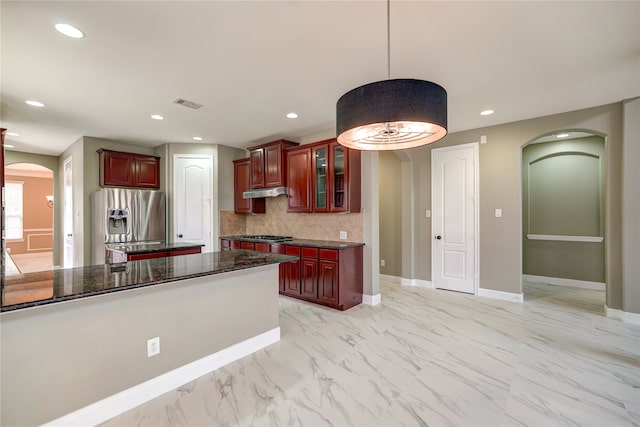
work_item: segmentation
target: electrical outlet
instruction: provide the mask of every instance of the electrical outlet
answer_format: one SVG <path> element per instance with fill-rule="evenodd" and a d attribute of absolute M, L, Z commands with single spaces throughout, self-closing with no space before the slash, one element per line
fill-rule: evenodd
<path fill-rule="evenodd" d="M 347 232 L 345 231 L 340 231 L 340 239 L 342 240 L 346 240 L 347 238 Z"/>
<path fill-rule="evenodd" d="M 160 340 L 159 336 L 151 339 L 150 338 L 147 342 L 147 348 L 148 356 L 149 358 L 156 355 L 160 354 Z"/>
<path fill-rule="evenodd" d="M 383 267 L 385 266 L 385 261 L 386 260 L 382 259 L 380 261 L 380 266 Z"/>

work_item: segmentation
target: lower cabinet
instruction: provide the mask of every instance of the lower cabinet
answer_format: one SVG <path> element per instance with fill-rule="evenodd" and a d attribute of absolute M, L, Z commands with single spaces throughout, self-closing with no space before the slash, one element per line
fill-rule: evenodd
<path fill-rule="evenodd" d="M 323 305 L 340 310 L 345 310 L 362 303 L 363 281 L 363 250 L 362 246 L 337 249 L 307 246 L 289 245 L 285 243 L 271 244 L 247 242 L 229 239 L 221 239 L 221 250 L 244 249 L 298 256 L 298 260 L 280 264 L 279 271 L 279 290 L 280 294 Z"/>
<path fill-rule="evenodd" d="M 318 290 L 318 266 L 317 249 L 315 248 L 302 247 L 301 269 L 300 288 L 300 295 L 305 298 L 312 299 L 317 298 Z"/>
<path fill-rule="evenodd" d="M 301 299 L 344 311 L 362 302 L 363 282 L 363 251 L 361 246 L 341 249 L 326 249 L 322 248 L 289 246 L 285 245 L 285 254 L 299 256 L 299 260 L 280 265 L 285 267 L 284 277 L 281 281 L 280 293 L 292 297 Z"/>
<path fill-rule="evenodd" d="M 284 270 L 282 280 L 280 285 L 281 293 L 288 295 L 296 296 L 300 296 L 300 288 L 301 270 L 300 268 L 301 262 L 300 258 L 298 260 L 281 264 L 281 265 Z M 285 245 L 285 254 L 300 257 L 301 251 L 299 246 L 291 246 Z"/>
<path fill-rule="evenodd" d="M 318 299 L 324 303 L 330 305 L 338 304 L 338 263 L 335 261 L 319 260 L 318 277 Z"/>

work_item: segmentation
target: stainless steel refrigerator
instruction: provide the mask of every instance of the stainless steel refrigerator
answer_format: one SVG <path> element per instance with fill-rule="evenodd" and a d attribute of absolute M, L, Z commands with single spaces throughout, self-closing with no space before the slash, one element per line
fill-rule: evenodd
<path fill-rule="evenodd" d="M 103 188 L 92 194 L 92 259 L 94 264 L 105 264 L 105 245 L 115 243 L 134 244 L 144 242 L 149 243 L 153 242 L 165 243 L 165 195 L 162 191 L 113 188 Z"/>

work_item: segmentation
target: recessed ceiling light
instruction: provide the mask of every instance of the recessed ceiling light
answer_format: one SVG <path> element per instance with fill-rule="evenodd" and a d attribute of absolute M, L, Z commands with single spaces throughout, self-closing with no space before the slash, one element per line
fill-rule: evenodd
<path fill-rule="evenodd" d="M 157 120 L 164 120 L 164 117 L 162 115 L 156 114 L 154 114 L 150 116 L 152 119 Z"/>
<path fill-rule="evenodd" d="M 19 137 L 20 135 L 19 133 L 11 132 L 6 132 L 5 136 L 6 135 L 8 136 Z"/>
<path fill-rule="evenodd" d="M 82 31 L 75 27 L 68 24 L 60 23 L 59 23 L 55 25 L 56 30 L 65 35 L 72 38 L 79 39 L 84 38 L 84 34 Z"/>
<path fill-rule="evenodd" d="M 480 113 L 480 115 L 485 116 L 492 115 L 494 112 L 494 110 L 488 109 L 489 110 L 485 110 Z"/>
<path fill-rule="evenodd" d="M 4 147 L 7 148 L 16 148 L 12 145 L 8 144 L 4 144 Z"/>
<path fill-rule="evenodd" d="M 202 141 L 203 139 L 203 138 L 198 136 L 194 136 L 192 139 L 196 141 Z"/>
<path fill-rule="evenodd" d="M 43 107 L 46 105 L 41 102 L 33 100 L 29 100 L 25 101 L 27 104 L 35 107 Z"/>
<path fill-rule="evenodd" d="M 292 119 L 298 118 L 298 114 L 294 113 L 295 112 L 291 112 L 287 114 L 286 117 Z"/>
<path fill-rule="evenodd" d="M 569 136 L 569 133 L 560 133 L 555 136 L 558 138 L 565 138 Z"/>

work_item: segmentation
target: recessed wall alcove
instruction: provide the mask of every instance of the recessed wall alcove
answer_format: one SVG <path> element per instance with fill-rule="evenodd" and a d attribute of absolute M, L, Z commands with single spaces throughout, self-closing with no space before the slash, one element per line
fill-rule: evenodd
<path fill-rule="evenodd" d="M 536 140 L 524 147 L 522 152 L 523 236 L 523 275 L 561 279 L 601 284 L 604 288 L 605 278 L 605 142 L 603 137 L 583 132 L 568 132 L 569 136 L 560 139 L 557 132 Z"/>

